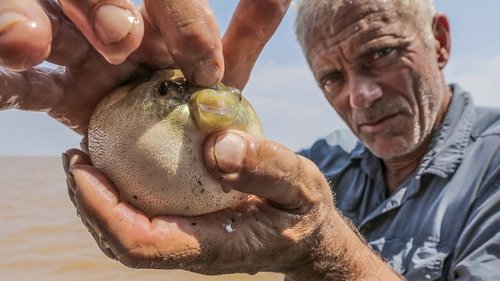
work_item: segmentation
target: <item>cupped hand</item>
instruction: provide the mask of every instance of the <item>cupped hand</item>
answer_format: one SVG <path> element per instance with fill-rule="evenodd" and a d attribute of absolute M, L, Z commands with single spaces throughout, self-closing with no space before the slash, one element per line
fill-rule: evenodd
<path fill-rule="evenodd" d="M 260 52 L 275 30 L 290 4 L 290 0 L 240 1 L 222 41 L 217 26 L 207 1 L 158 0 L 146 0 L 144 6 L 139 9 L 129 0 L 21 0 L 1 0 L 0 5 L 0 102 L 0 109 L 15 108 L 26 110 L 46 111 L 53 117 L 80 133 L 85 135 L 92 110 L 102 97 L 122 83 L 153 69 L 179 67 L 191 82 L 205 86 L 211 85 L 222 79 L 228 84 L 243 88 L 247 81 L 251 70 Z M 55 69 L 33 67 L 45 60 L 63 67 Z"/>
<path fill-rule="evenodd" d="M 233 188 L 252 195 L 239 207 L 195 217 L 163 216 L 150 218 L 127 203 L 120 201 L 117 190 L 105 175 L 91 165 L 87 154 L 78 150 L 70 150 L 62 157 L 68 177 L 68 190 L 71 198 L 78 210 L 81 218 L 105 254 L 130 267 L 141 268 L 182 269 L 205 274 L 244 273 L 254 273 L 262 271 L 285 272 L 312 261 L 310 251 L 319 247 L 324 222 L 330 220 L 334 211 L 332 195 L 327 181 L 313 163 L 272 141 L 256 138 L 241 131 L 228 131 L 209 136 L 205 142 L 205 163 L 212 175 Z"/>

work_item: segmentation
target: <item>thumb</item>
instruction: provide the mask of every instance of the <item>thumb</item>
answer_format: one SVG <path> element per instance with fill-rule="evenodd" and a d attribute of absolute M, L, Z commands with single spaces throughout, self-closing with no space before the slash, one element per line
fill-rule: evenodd
<path fill-rule="evenodd" d="M 211 135 L 206 139 L 204 154 L 206 166 L 213 176 L 221 180 L 225 186 L 269 200 L 277 207 L 300 212 L 306 212 L 316 203 L 326 196 L 331 196 L 331 192 L 324 192 L 328 184 L 319 169 L 309 160 L 296 154 L 282 145 L 272 141 L 255 137 L 247 133 L 239 131 L 227 131 Z"/>

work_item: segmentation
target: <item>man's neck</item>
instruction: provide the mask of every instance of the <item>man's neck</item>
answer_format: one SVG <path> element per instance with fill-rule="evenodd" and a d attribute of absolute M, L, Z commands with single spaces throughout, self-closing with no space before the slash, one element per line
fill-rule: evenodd
<path fill-rule="evenodd" d="M 403 161 L 399 161 L 392 159 L 388 161 L 384 160 L 384 176 L 387 190 L 387 194 L 392 194 L 415 172 L 418 167 L 423 156 L 419 153 L 413 153 L 410 158 L 408 154 Z"/>
<path fill-rule="evenodd" d="M 426 140 L 421 143 L 417 149 L 410 153 L 403 156 L 390 159 L 383 159 L 384 169 L 384 177 L 386 185 L 387 190 L 387 194 L 391 194 L 395 192 L 410 176 L 414 174 L 428 150 L 432 139 L 433 134 L 429 134 Z"/>

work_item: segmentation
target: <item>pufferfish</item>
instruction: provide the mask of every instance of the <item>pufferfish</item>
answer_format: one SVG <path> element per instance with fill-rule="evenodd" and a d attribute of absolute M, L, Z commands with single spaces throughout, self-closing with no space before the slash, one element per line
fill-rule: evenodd
<path fill-rule="evenodd" d="M 237 206 L 247 199 L 247 194 L 232 190 L 228 193 L 224 192 L 220 182 L 209 174 L 204 165 L 202 154 L 202 147 L 204 139 L 213 132 L 229 129 L 243 130 L 258 137 L 263 137 L 263 129 L 257 113 L 236 88 L 219 83 L 212 87 L 205 88 L 190 85 L 179 70 L 162 70 L 147 79 L 118 88 L 100 102 L 91 118 L 88 134 L 88 149 L 92 163 L 112 180 L 118 189 L 121 200 L 126 201 L 149 216 L 168 215 L 195 216 Z"/>

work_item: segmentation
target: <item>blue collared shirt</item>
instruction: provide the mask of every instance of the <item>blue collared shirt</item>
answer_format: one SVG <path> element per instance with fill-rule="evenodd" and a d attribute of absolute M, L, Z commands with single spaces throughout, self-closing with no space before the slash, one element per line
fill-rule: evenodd
<path fill-rule="evenodd" d="M 451 85 L 453 92 L 451 103 L 441 126 L 435 135 L 429 150 L 424 157 L 415 173 L 392 194 L 386 194 L 382 162 L 348 132 L 336 132 L 326 138 L 315 142 L 311 148 L 300 152 L 314 162 L 332 183 L 338 209 L 357 226 L 372 248 L 380 253 L 394 269 L 410 280 L 482 280 L 487 281 L 500 280 L 500 109 L 475 106 L 470 95 L 456 85 Z"/>

